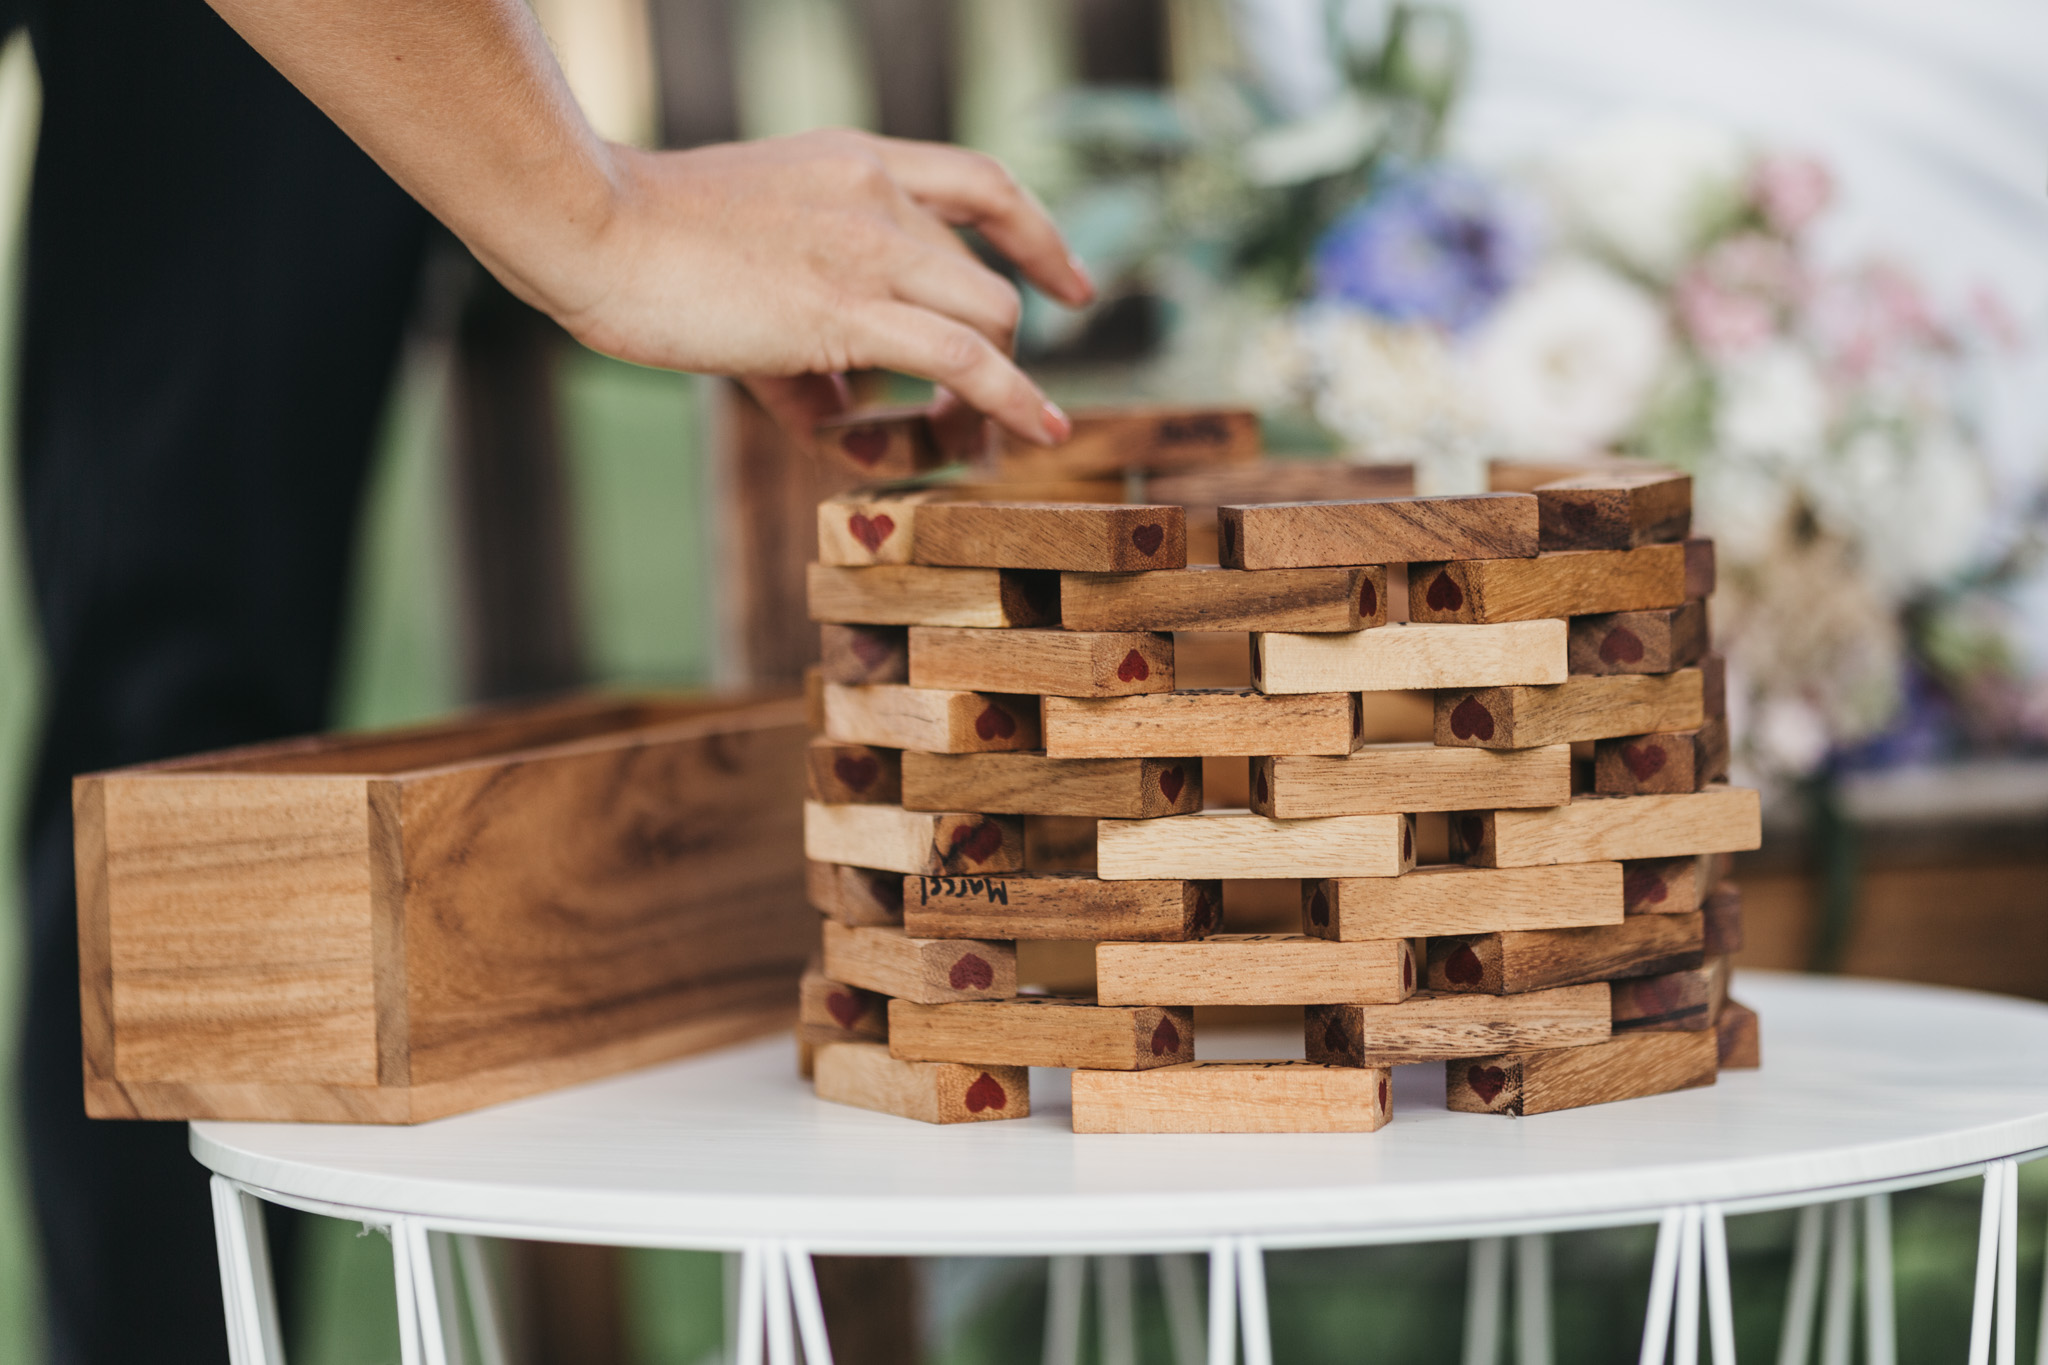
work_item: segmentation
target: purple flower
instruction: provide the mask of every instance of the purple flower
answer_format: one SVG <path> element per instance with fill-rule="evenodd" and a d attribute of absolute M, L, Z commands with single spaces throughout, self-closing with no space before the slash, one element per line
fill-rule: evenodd
<path fill-rule="evenodd" d="M 1317 297 L 1345 303 L 1389 320 L 1433 324 L 1461 331 L 1481 319 L 1516 282 L 1535 256 L 1535 235 L 1526 215 L 1494 186 L 1469 173 L 1437 166 L 1393 179 L 1343 215 L 1319 241 L 1313 262 Z"/>

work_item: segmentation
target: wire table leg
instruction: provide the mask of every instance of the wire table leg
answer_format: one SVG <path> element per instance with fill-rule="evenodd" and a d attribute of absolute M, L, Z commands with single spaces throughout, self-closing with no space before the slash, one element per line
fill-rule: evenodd
<path fill-rule="evenodd" d="M 1684 1235 L 1685 1209 L 1672 1207 L 1663 1213 L 1653 1259 L 1642 1346 L 1639 1358 L 1640 1365 L 1663 1365 L 1669 1340 L 1679 1255 L 1679 1245 Z"/>
<path fill-rule="evenodd" d="M 391 1228 L 395 1272 L 410 1283 L 411 1316 L 421 1365 L 449 1365 L 446 1322 L 443 1315 L 441 1294 L 425 1227 L 413 1218 L 399 1218 Z M 401 1335 L 405 1332 L 405 1289 L 401 1286 Z"/>
<path fill-rule="evenodd" d="M 1237 1242 L 1239 1291 L 1245 1365 L 1272 1365 L 1268 1296 L 1262 1248 L 1249 1238 L 1239 1238 Z"/>
<path fill-rule="evenodd" d="M 1517 1365 L 1552 1365 L 1554 1354 L 1551 1316 L 1552 1296 L 1549 1236 L 1538 1233 L 1516 1237 Z"/>
<path fill-rule="evenodd" d="M 805 1365 L 832 1365 L 831 1348 L 813 1263 L 809 1253 L 799 1246 L 790 1245 L 785 1248 L 790 1295 Z"/>
<path fill-rule="evenodd" d="M 462 1329 L 462 1311 L 459 1282 L 450 1234 L 429 1231 L 426 1235 L 427 1250 L 432 1271 L 439 1313 L 444 1329 L 448 1354 L 452 1365 L 470 1365 L 466 1336 Z"/>
<path fill-rule="evenodd" d="M 452 1238 L 469 1307 L 470 1316 L 477 1342 L 480 1365 L 508 1365 L 507 1334 L 495 1281 L 481 1238 L 471 1234 L 453 1234 Z"/>
<path fill-rule="evenodd" d="M 1158 1256 L 1157 1265 L 1171 1342 L 1176 1365 L 1202 1365 L 1205 1357 L 1204 1328 L 1194 1261 L 1192 1255 L 1176 1253 Z"/>
<path fill-rule="evenodd" d="M 762 1246 L 762 1256 L 767 1353 L 769 1365 L 797 1365 L 796 1346 L 786 1252 L 780 1243 L 766 1241 Z"/>
<path fill-rule="evenodd" d="M 1855 1204 L 1851 1201 L 1841 1201 L 1830 1206 L 1828 1212 L 1828 1238 L 1829 1248 L 1827 1290 L 1822 1323 L 1820 1365 L 1850 1365 L 1855 1298 L 1856 1250 Z"/>
<path fill-rule="evenodd" d="M 1980 1224 L 1968 1365 L 1989 1365 L 1996 1265 L 2003 1201 L 2001 1192 L 2007 1163 L 1993 1162 L 1985 1166 Z"/>
<path fill-rule="evenodd" d="M 1684 1208 L 1677 1277 L 1673 1359 L 1676 1365 L 1698 1365 L 1703 1212 L 1698 1205 Z"/>
<path fill-rule="evenodd" d="M 1810 1349 L 1819 1280 L 1823 1217 L 1822 1206 L 1808 1206 L 1799 1211 L 1792 1266 L 1777 1358 L 1778 1365 L 1804 1365 Z"/>
<path fill-rule="evenodd" d="M 766 1314 L 766 1277 L 763 1251 L 760 1243 L 749 1243 L 740 1254 L 738 1294 L 732 1333 L 735 1365 L 762 1365 Z"/>
<path fill-rule="evenodd" d="M 1865 1197 L 1863 1202 L 1865 1250 L 1864 1287 L 1866 1365 L 1896 1365 L 1896 1326 L 1890 1196 L 1882 1193 Z"/>
<path fill-rule="evenodd" d="M 1725 1218 L 1720 1205 L 1707 1205 L 1702 1209 L 1703 1231 L 1703 1251 L 1709 1337 L 1714 1365 L 1736 1365 L 1736 1344 L 1733 1320 L 1732 1297 Z"/>
<path fill-rule="evenodd" d="M 1996 1365 L 2016 1365 L 2017 1305 L 2017 1220 L 2018 1170 L 2016 1161 L 2007 1160 L 1999 1163 L 2004 1169 L 2000 1195 L 1999 1254 L 1997 1295 L 1998 1321 L 1996 1340 Z"/>
<path fill-rule="evenodd" d="M 1137 1365 L 1137 1349 L 1133 1259 L 1127 1255 L 1107 1255 L 1094 1258 L 1098 1311 L 1098 1360 L 1101 1365 Z"/>
<path fill-rule="evenodd" d="M 2042 1290 L 2040 1302 L 2039 1335 L 2034 1365 L 2048 1365 L 2048 1256 L 2044 1256 L 2044 1270 Z"/>
<path fill-rule="evenodd" d="M 1502 1309 L 1505 1292 L 1505 1238 L 1477 1238 L 1470 1243 L 1462 1359 L 1463 1365 L 1499 1365 Z"/>
<path fill-rule="evenodd" d="M 218 1175 L 213 1175 L 210 1184 L 230 1356 L 233 1365 L 283 1365 L 284 1357 L 261 1202 Z"/>
<path fill-rule="evenodd" d="M 1042 1357 L 1044 1365 L 1078 1365 L 1082 1327 L 1086 1258 L 1078 1256 L 1054 1256 L 1048 1261 L 1048 1293 Z"/>
<path fill-rule="evenodd" d="M 1208 1365 L 1235 1365 L 1237 1326 L 1237 1262 L 1235 1245 L 1230 1239 L 1221 1239 L 1212 1245 L 1209 1255 L 1209 1308 Z"/>

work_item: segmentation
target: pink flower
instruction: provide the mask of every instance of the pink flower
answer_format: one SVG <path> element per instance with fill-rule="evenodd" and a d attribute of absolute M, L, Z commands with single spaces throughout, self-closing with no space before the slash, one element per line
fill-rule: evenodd
<path fill-rule="evenodd" d="M 1877 260 L 1827 280 L 1812 311 L 1813 333 L 1836 372 L 1849 382 L 1857 382 L 1915 352 L 1946 350 L 1954 340 L 1936 319 L 1918 279 L 1898 263 Z"/>
<path fill-rule="evenodd" d="M 1833 177 L 1822 163 L 1808 155 L 1774 154 L 1763 158 L 1753 171 L 1751 189 L 1752 198 L 1768 226 L 1781 236 L 1794 237 L 1827 207 L 1833 196 Z"/>
<path fill-rule="evenodd" d="M 1779 335 L 1806 291 L 1805 276 L 1798 259 L 1786 241 L 1751 232 L 1719 242 L 1685 272 L 1676 288 L 1674 301 L 1680 324 L 1693 343 L 1709 355 L 1724 357 L 1752 349 Z"/>

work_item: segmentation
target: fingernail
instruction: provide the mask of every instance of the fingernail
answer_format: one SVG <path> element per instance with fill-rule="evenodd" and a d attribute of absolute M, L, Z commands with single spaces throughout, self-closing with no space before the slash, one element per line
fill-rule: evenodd
<path fill-rule="evenodd" d="M 1072 422 L 1057 405 L 1048 400 L 1042 404 L 1042 419 L 1044 431 L 1052 443 L 1058 444 L 1067 440 L 1072 434 Z"/>
<path fill-rule="evenodd" d="M 1092 297 L 1097 290 L 1092 276 L 1078 256 L 1070 254 L 1068 258 L 1069 268 L 1079 279 L 1083 287 L 1082 298 Z"/>

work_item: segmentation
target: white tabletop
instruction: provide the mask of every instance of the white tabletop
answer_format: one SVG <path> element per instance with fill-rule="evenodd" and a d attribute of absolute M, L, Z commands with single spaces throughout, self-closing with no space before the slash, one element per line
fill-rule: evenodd
<path fill-rule="evenodd" d="M 191 1148 L 205 1165 L 244 1184 L 301 1199 L 486 1231 L 707 1247 L 777 1237 L 826 1251 L 924 1252 L 1191 1246 L 1225 1234 L 1304 1242 L 1423 1237 L 1493 1225 L 1599 1219 L 1681 1203 L 1771 1199 L 1921 1175 L 2048 1147 L 2048 1004 L 1929 987 L 1742 972 L 1736 994 L 1762 1015 L 1763 1070 L 1726 1072 L 1709 1088 L 1516 1120 L 1446 1111 L 1440 1065 L 1398 1069 L 1392 1124 L 1368 1135 L 1073 1135 L 1064 1072 L 1033 1072 L 1029 1119 L 938 1127 L 818 1101 L 794 1074 L 792 1042 L 782 1037 L 417 1127 L 196 1123 Z M 1198 1056 L 1300 1055 L 1300 1037 L 1221 1035 L 1198 1041 Z"/>

